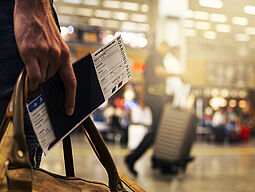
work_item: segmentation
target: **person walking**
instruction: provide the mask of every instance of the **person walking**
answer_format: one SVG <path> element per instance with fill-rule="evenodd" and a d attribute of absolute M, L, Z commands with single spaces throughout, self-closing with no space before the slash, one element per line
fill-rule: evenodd
<path fill-rule="evenodd" d="M 151 50 L 145 64 L 144 78 L 145 84 L 145 105 L 151 109 L 152 113 L 152 123 L 151 127 L 139 145 L 125 157 L 125 162 L 129 171 L 136 177 L 139 173 L 135 170 L 134 166 L 137 160 L 151 147 L 155 140 L 160 119 L 162 111 L 164 105 L 167 100 L 167 96 L 165 94 L 165 86 L 166 78 L 177 75 L 176 74 L 170 73 L 165 69 L 163 64 L 163 60 L 166 55 L 170 50 L 170 47 L 166 41 L 162 41 L 156 48 Z"/>

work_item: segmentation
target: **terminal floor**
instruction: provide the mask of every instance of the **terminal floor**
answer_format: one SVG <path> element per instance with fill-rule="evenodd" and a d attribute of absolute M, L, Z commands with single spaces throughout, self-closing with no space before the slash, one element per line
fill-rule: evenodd
<path fill-rule="evenodd" d="M 108 144 L 110 150 L 118 168 L 120 170 L 138 183 L 148 192 L 255 192 L 255 140 L 251 140 L 250 142 L 231 145 L 227 144 L 221 145 L 209 144 L 200 142 L 196 142 L 193 147 L 192 152 L 196 159 L 188 165 L 186 173 L 175 176 L 173 175 L 162 175 L 159 170 L 155 170 L 151 168 L 151 163 L 150 159 L 152 154 L 152 150 L 149 150 L 137 163 L 135 167 L 139 173 L 138 177 L 133 177 L 128 171 L 123 161 L 126 154 L 128 154 L 129 150 L 118 145 Z M 83 136 L 75 134 L 77 135 L 72 135 L 73 151 L 75 158 L 75 164 L 76 176 L 89 180 L 99 181 L 107 183 L 107 178 L 106 173 L 95 156 L 87 142 L 85 142 Z M 62 145 L 58 144 L 47 156 L 43 157 L 42 163 L 42 167 L 53 172 L 64 175 L 64 167 L 62 149 Z"/>

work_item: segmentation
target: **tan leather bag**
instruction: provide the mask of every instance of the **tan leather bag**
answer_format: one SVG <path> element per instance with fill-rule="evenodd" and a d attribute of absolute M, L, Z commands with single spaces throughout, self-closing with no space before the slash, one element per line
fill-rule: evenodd
<path fill-rule="evenodd" d="M 25 140 L 24 129 L 24 123 L 23 116 L 25 101 L 24 91 L 26 75 L 24 70 L 23 70 L 17 80 L 12 101 L 8 107 L 7 113 L 2 122 L 0 129 L 0 192 L 72 192 L 123 192 L 127 191 L 123 186 L 123 182 L 132 192 L 145 192 L 142 188 L 122 174 L 118 172 L 111 156 L 105 144 L 92 121 L 90 118 L 86 119 L 82 124 L 83 128 L 82 128 L 98 158 L 106 170 L 107 172 L 109 181 L 107 185 L 103 183 L 88 181 L 80 178 L 74 177 L 72 156 L 65 154 L 65 158 L 66 166 L 69 165 L 66 169 L 67 176 L 62 176 L 51 173 L 42 169 L 33 169 L 29 160 L 28 152 Z M 64 151 L 71 151 L 70 146 Z"/>

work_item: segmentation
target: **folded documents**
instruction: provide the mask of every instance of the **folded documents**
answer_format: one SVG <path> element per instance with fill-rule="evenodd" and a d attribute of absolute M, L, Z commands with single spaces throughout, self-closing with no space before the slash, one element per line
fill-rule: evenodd
<path fill-rule="evenodd" d="M 106 100 L 109 98 L 131 78 L 131 72 L 124 46 L 121 36 L 119 36 L 99 49 L 91 55 L 90 53 L 74 63 L 73 66 L 77 81 L 76 100 L 74 112 L 72 116 L 66 116 L 64 109 L 64 86 L 59 76 L 57 75 L 48 81 L 41 85 L 41 90 L 40 95 L 28 104 L 27 105 L 28 112 L 34 129 L 40 144 L 46 154 L 58 141 L 62 139 L 78 126 L 95 110 Z"/>

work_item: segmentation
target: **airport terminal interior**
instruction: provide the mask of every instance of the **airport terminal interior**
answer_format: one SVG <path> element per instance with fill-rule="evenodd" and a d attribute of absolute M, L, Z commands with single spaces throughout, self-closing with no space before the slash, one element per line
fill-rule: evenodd
<path fill-rule="evenodd" d="M 213 192 L 217 191 L 228 192 L 250 192 L 254 191 L 254 183 L 255 167 L 254 163 L 255 159 L 255 144 L 254 139 L 246 143 L 241 143 L 232 145 L 226 144 L 220 145 L 210 144 L 203 142 L 195 142 L 191 154 L 194 156 L 194 160 L 188 165 L 185 173 L 173 174 L 163 174 L 157 169 L 152 169 L 151 158 L 153 152 L 151 148 L 137 163 L 136 168 L 139 174 L 136 178 L 128 171 L 126 166 L 124 163 L 124 157 L 129 153 L 129 149 L 110 144 L 108 146 L 118 169 L 132 179 L 149 192 L 155 192 L 159 191 L 166 192 Z M 107 183 L 108 181 L 106 172 L 96 157 L 89 144 L 85 142 L 86 138 L 81 135 L 74 134 L 71 138 L 72 139 L 76 176 L 89 180 Z M 65 176 L 62 148 L 62 145 L 58 144 L 42 161 L 42 168 Z"/>
<path fill-rule="evenodd" d="M 132 74 L 131 78 L 125 85 L 119 84 L 120 90 L 112 89 L 113 95 L 90 115 L 109 149 L 118 169 L 136 182 L 148 192 L 255 192 L 255 35 L 255 1 L 251 0 L 99 0 L 54 0 L 54 4 L 61 26 L 61 35 L 70 47 L 72 63 L 88 53 L 92 53 L 121 34 Z M 81 130 L 77 127 L 71 135 L 76 176 L 89 180 L 107 183 L 107 174 L 94 153 Z M 145 102 L 147 94 L 156 94 L 156 89 L 146 87 L 148 81 L 154 84 L 153 77 L 145 77 L 149 55 L 163 42 L 167 43 L 167 52 L 161 60 L 153 61 L 160 65 L 167 74 L 173 74 L 164 79 L 164 99 L 154 99 L 152 103 Z M 142 141 L 151 131 L 155 114 L 158 109 L 156 104 L 161 105 L 159 122 L 156 127 L 156 135 L 153 143 L 135 163 L 133 168 L 137 171 L 137 175 L 130 171 L 127 155 L 138 147 Z M 65 175 L 62 145 L 61 141 L 43 157 L 41 167 L 52 172 Z M 161 94 L 156 98 L 163 98 Z"/>

